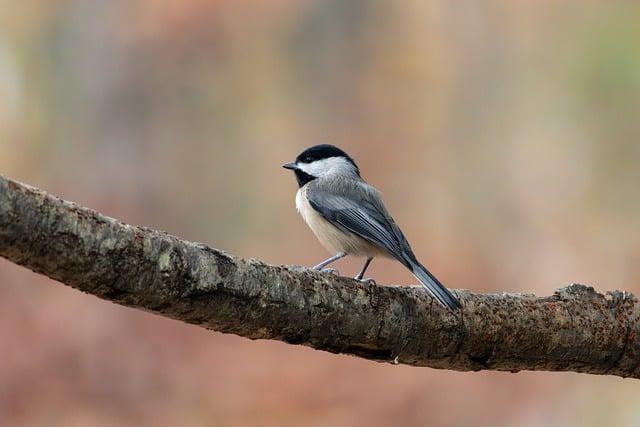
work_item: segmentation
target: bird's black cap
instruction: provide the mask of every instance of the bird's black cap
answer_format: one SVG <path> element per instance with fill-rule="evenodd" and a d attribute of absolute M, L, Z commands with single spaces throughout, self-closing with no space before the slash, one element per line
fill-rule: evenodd
<path fill-rule="evenodd" d="M 335 157 L 343 157 L 351 163 L 358 169 L 358 167 L 352 157 L 338 147 L 328 144 L 321 144 L 309 148 L 300 153 L 296 159 L 296 162 L 305 163 L 311 163 L 315 161 Z"/>
<path fill-rule="evenodd" d="M 321 144 L 308 148 L 298 155 L 295 162 L 289 163 L 282 165 L 283 168 L 291 170 L 295 172 L 296 178 L 299 186 L 301 187 L 318 178 L 305 172 L 300 166 L 300 164 L 309 164 L 321 160 L 338 157 L 343 158 L 354 166 L 356 175 L 360 176 L 359 169 L 354 160 L 346 152 L 335 146 L 327 144 Z"/>

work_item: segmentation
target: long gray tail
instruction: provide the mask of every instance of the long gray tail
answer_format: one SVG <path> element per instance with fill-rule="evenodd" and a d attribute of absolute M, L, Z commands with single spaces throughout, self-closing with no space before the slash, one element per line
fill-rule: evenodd
<path fill-rule="evenodd" d="M 413 274 L 421 283 L 426 290 L 442 305 L 453 311 L 460 309 L 461 305 L 458 299 L 445 287 L 440 283 L 438 279 L 429 272 L 426 268 L 416 261 L 409 261 L 409 266 Z"/>

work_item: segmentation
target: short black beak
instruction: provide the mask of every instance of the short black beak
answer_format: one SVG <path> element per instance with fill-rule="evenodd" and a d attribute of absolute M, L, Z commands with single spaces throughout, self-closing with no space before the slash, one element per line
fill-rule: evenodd
<path fill-rule="evenodd" d="M 298 169 L 298 168 L 295 162 L 289 162 L 291 163 L 286 163 L 282 165 L 283 168 L 291 170 L 295 170 Z"/>

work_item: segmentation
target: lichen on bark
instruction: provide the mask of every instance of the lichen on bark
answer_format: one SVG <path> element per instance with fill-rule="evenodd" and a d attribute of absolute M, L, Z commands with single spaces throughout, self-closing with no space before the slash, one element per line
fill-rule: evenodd
<path fill-rule="evenodd" d="M 532 370 L 569 371 L 640 378 L 640 311 L 635 297 L 629 293 L 617 291 L 601 294 L 586 286 L 572 285 L 546 297 L 520 294 L 476 294 L 463 290 L 455 291 L 464 306 L 460 312 L 452 313 L 441 307 L 419 288 L 367 284 L 298 267 L 272 266 L 258 260 L 244 260 L 201 244 L 184 241 L 163 232 L 128 225 L 31 187 L 0 176 L 0 256 L 60 282 L 103 299 L 227 333 L 232 333 L 253 339 L 274 339 L 336 353 L 344 353 L 378 361 L 465 371 L 492 369 L 506 371 Z"/>

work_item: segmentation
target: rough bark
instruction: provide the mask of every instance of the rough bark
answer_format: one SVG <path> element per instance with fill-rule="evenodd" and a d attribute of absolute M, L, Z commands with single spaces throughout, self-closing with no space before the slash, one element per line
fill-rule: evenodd
<path fill-rule="evenodd" d="M 493 370 L 511 371 L 528 370 L 569 371 L 640 378 L 639 308 L 633 294 L 616 291 L 603 295 L 586 286 L 572 285 L 546 297 L 518 294 L 476 294 L 466 291 L 454 291 L 461 300 L 464 309 L 454 314 L 440 307 L 421 288 L 371 285 L 298 267 L 272 266 L 258 260 L 244 260 L 201 244 L 184 241 L 163 232 L 125 224 L 86 208 L 64 201 L 37 189 L 0 176 L 0 256 L 82 291 L 116 303 L 141 309 L 225 333 L 232 333 L 253 339 L 274 339 L 336 353 L 344 353 L 379 361 L 462 371 Z"/>

